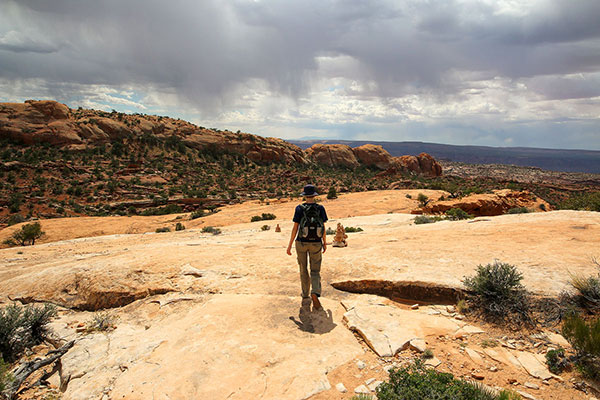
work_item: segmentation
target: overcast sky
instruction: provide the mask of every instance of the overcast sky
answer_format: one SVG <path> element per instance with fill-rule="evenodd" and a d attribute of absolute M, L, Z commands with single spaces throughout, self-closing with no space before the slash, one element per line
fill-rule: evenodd
<path fill-rule="evenodd" d="M 375 0 L 371 1 L 289 0 L 272 1 L 248 0 L 0 0 L 0 101 L 22 101 L 26 99 L 56 99 L 70 106 L 164 115 L 186 119 L 203 126 L 242 131 L 287 139 L 314 138 L 402 141 L 413 140 L 453 144 L 600 149 L 600 0 Z"/>

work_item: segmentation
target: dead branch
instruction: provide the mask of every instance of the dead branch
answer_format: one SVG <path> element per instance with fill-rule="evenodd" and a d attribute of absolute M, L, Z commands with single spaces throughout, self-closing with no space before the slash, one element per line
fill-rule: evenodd
<path fill-rule="evenodd" d="M 36 358 L 35 360 L 24 362 L 12 373 L 13 379 L 8 385 L 7 389 L 3 393 L 6 398 L 11 400 L 16 398 L 16 395 L 21 385 L 33 372 L 58 360 L 74 345 L 75 341 L 73 340 L 55 350 L 50 351 L 46 354 L 47 358 L 43 359 Z"/>

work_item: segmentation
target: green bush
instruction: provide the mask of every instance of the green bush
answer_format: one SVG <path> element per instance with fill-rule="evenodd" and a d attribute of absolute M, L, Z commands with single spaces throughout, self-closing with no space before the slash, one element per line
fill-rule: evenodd
<path fill-rule="evenodd" d="M 31 306 L 23 307 L 16 305 L 10 305 L 0 310 L 0 356 L 5 360 L 9 362 L 15 361 L 21 354 L 26 349 L 39 344 L 47 338 L 49 334 L 49 329 L 47 325 L 56 314 L 56 307 L 46 303 L 43 307 Z"/>
<path fill-rule="evenodd" d="M 484 386 L 458 379 L 449 373 L 438 372 L 434 369 L 427 369 L 420 360 L 406 367 L 391 370 L 389 381 L 381 384 L 376 388 L 377 400 L 436 400 L 440 399 L 453 400 L 504 400 L 521 399 L 517 394 L 505 390 L 498 393 Z"/>
<path fill-rule="evenodd" d="M 8 366 L 0 356 L 0 393 L 2 393 L 6 388 L 12 380 L 12 377 L 8 371 Z"/>
<path fill-rule="evenodd" d="M 566 317 L 562 329 L 562 333 L 576 351 L 575 364 L 583 375 L 596 381 L 600 380 L 600 317 L 587 323 L 578 314 L 571 314 Z"/>
<path fill-rule="evenodd" d="M 590 211 L 596 211 L 600 212 L 600 192 L 584 192 L 586 193 L 575 194 L 570 197 L 559 204 L 559 209 L 587 210 Z"/>
<path fill-rule="evenodd" d="M 268 213 L 262 213 L 259 217 L 258 215 L 251 217 L 251 222 L 255 222 L 265 220 L 272 220 L 276 219 L 276 216 L 274 214 Z"/>
<path fill-rule="evenodd" d="M 262 221 L 262 217 L 257 215 L 256 216 L 252 216 L 251 218 L 251 222 L 253 222 Z"/>
<path fill-rule="evenodd" d="M 180 222 L 178 222 L 175 227 L 175 231 L 180 231 L 185 230 L 185 226 Z"/>
<path fill-rule="evenodd" d="M 326 230 L 326 235 L 334 235 L 336 234 L 336 230 L 333 229 L 329 227 Z"/>
<path fill-rule="evenodd" d="M 469 214 L 465 211 L 459 208 L 454 208 L 447 210 L 445 214 L 449 220 L 461 220 L 473 218 L 473 216 Z"/>
<path fill-rule="evenodd" d="M 521 284 L 522 274 L 512 265 L 496 261 L 485 266 L 479 265 L 475 276 L 464 278 L 463 283 L 470 292 L 471 308 L 478 309 L 487 318 L 494 321 L 507 320 L 520 323 L 532 323 L 529 311 L 529 297 L 527 292 Z"/>
<path fill-rule="evenodd" d="M 414 223 L 417 224 L 427 224 L 436 222 L 444 220 L 443 219 L 443 218 L 439 216 L 432 216 L 420 215 L 414 218 Z"/>
<path fill-rule="evenodd" d="M 422 193 L 419 193 L 417 197 L 418 203 L 419 201 L 420 206 L 424 207 L 425 206 L 430 202 L 429 197 Z"/>
<path fill-rule="evenodd" d="M 8 219 L 8 224 L 9 226 L 24 222 L 26 221 L 26 218 L 23 216 L 19 214 L 12 214 L 14 215 L 10 215 Z"/>
<path fill-rule="evenodd" d="M 513 207 L 515 208 L 510 208 L 507 212 L 507 214 L 517 214 L 530 213 L 533 211 L 526 207 Z"/>
<path fill-rule="evenodd" d="M 261 230 L 263 231 L 267 231 L 270 230 L 270 226 L 268 225 L 263 225 L 262 227 L 261 225 Z"/>
<path fill-rule="evenodd" d="M 587 276 L 575 275 L 571 276 L 570 284 L 576 291 L 575 295 L 570 296 L 579 306 L 587 309 L 592 312 L 600 312 L 600 273 L 596 276 Z M 597 265 L 599 264 L 594 258 L 593 262 Z"/>
<path fill-rule="evenodd" d="M 154 231 L 157 233 L 161 233 L 170 232 L 170 228 L 166 227 L 161 227 L 163 228 L 158 228 Z"/>
<path fill-rule="evenodd" d="M 328 198 L 326 199 L 335 199 L 337 198 L 337 194 L 336 190 L 334 186 L 331 186 L 329 189 L 328 193 L 326 197 Z"/>
<path fill-rule="evenodd" d="M 34 245 L 36 240 L 43 236 L 45 233 L 41 229 L 41 225 L 38 221 L 34 223 L 22 225 L 20 230 L 15 231 L 10 238 L 4 241 L 4 245 L 5 244 L 12 246 L 21 245 L 19 246 Z"/>
<path fill-rule="evenodd" d="M 203 217 L 205 216 L 205 211 L 201 209 L 195 211 L 190 214 L 190 218 L 191 220 Z"/>
<path fill-rule="evenodd" d="M 221 233 L 221 229 L 213 227 L 214 226 L 207 226 L 203 228 L 202 229 L 202 233 L 212 233 L 213 235 L 217 235 Z"/>
<path fill-rule="evenodd" d="M 100 312 L 94 314 L 91 319 L 86 324 L 86 332 L 103 332 L 112 330 L 115 326 L 117 319 L 117 317 L 106 312 Z"/>
<path fill-rule="evenodd" d="M 346 233 L 350 233 L 361 232 L 364 230 L 360 227 L 346 227 L 344 228 Z"/>
<path fill-rule="evenodd" d="M 546 363 L 550 371 L 555 374 L 559 374 L 568 367 L 569 362 L 565 355 L 565 351 L 563 348 L 559 348 L 555 350 L 549 350 L 546 354 L 545 359 L 546 357 Z"/>

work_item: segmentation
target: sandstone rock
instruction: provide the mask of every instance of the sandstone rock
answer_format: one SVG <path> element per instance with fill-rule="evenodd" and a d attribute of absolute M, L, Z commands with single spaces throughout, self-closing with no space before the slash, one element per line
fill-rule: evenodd
<path fill-rule="evenodd" d="M 347 390 L 343 383 L 342 384 L 341 382 L 336 385 L 336 389 L 341 393 L 346 393 L 347 391 Z"/>
<path fill-rule="evenodd" d="M 410 341 L 409 346 L 412 349 L 418 352 L 418 353 L 422 353 L 426 350 L 427 346 L 425 340 L 418 338 Z"/>
<path fill-rule="evenodd" d="M 525 399 L 528 400 L 537 400 L 537 398 L 526 392 L 518 390 L 515 391 Z"/>
<path fill-rule="evenodd" d="M 481 356 L 475 351 L 467 347 L 465 350 L 470 359 L 476 364 L 481 365 L 485 364 Z"/>
<path fill-rule="evenodd" d="M 441 361 L 437 358 L 436 357 L 432 357 L 425 360 L 424 364 L 427 366 L 430 366 L 434 368 L 439 367 L 437 366 L 441 365 Z"/>
<path fill-rule="evenodd" d="M 532 382 L 526 382 L 525 381 L 524 386 L 530 389 L 537 390 L 539 390 L 539 386 L 536 384 Z"/>
<path fill-rule="evenodd" d="M 485 378 L 486 377 L 482 374 L 478 372 L 473 371 L 470 376 L 477 380 L 484 380 Z"/>
<path fill-rule="evenodd" d="M 354 393 L 361 394 L 366 394 L 370 393 L 370 389 L 368 388 L 364 385 L 360 385 L 354 389 Z"/>
<path fill-rule="evenodd" d="M 350 146 L 341 144 L 315 144 L 306 150 L 305 150 L 307 158 L 319 164 L 330 166 L 342 166 L 351 168 L 355 168 L 359 166 L 359 163 L 355 155 Z"/>
<path fill-rule="evenodd" d="M 552 374 L 548 370 L 546 364 L 533 354 L 528 352 L 518 351 L 516 353 L 516 357 L 519 362 L 528 373 L 532 376 L 543 380 L 552 378 Z"/>
<path fill-rule="evenodd" d="M 362 164 L 368 166 L 373 166 L 382 170 L 386 170 L 390 167 L 392 159 L 391 155 L 379 145 L 367 144 L 354 148 L 352 150 L 356 157 L 360 162 Z"/>
<path fill-rule="evenodd" d="M 367 385 L 371 392 L 375 392 L 375 391 L 379 385 L 380 385 L 384 382 L 379 380 L 374 380 L 373 382 Z"/>
<path fill-rule="evenodd" d="M 430 202 L 424 207 L 422 207 L 422 212 L 430 214 L 443 214 L 450 209 L 455 208 L 459 208 L 472 215 L 479 216 L 487 216 L 502 215 L 512 208 L 523 207 L 535 209 L 539 209 L 539 204 L 545 204 L 546 209 L 550 210 L 551 206 L 543 200 L 538 198 L 528 191 L 514 191 L 507 188 L 502 190 L 496 190 L 491 194 L 476 194 L 465 197 L 461 199 L 456 199 Z"/>
<path fill-rule="evenodd" d="M 356 365 L 359 370 L 365 369 L 366 365 L 363 361 L 359 360 L 360 361 L 357 361 Z"/>

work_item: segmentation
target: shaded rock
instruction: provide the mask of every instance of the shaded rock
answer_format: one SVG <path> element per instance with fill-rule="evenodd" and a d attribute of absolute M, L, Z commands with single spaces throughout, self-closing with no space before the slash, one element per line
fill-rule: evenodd
<path fill-rule="evenodd" d="M 410 341 L 409 346 L 412 349 L 420 353 L 422 353 L 426 350 L 427 346 L 425 340 L 418 338 Z"/>
<path fill-rule="evenodd" d="M 382 146 L 370 144 L 367 144 L 351 149 L 360 163 L 367 166 L 372 166 L 382 170 L 388 169 L 391 165 L 392 157 Z"/>

